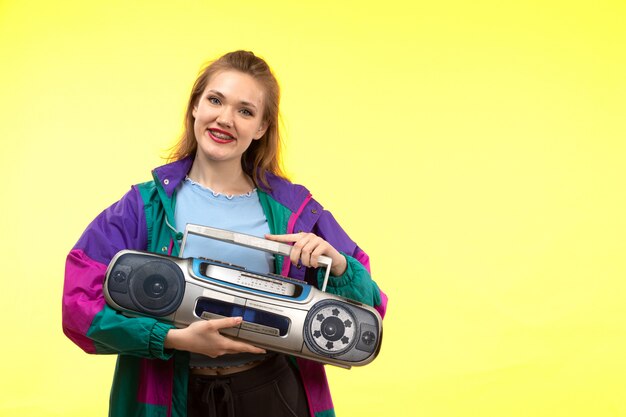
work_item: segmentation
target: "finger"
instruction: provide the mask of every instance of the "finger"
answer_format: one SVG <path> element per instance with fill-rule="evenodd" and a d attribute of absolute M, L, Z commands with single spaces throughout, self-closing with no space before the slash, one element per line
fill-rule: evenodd
<path fill-rule="evenodd" d="M 306 260 L 306 266 L 310 266 L 316 268 L 318 267 L 318 257 L 326 252 L 329 245 L 326 241 L 319 237 L 315 236 L 313 239 L 306 244 L 302 251 Z"/>
<path fill-rule="evenodd" d="M 309 233 L 310 234 L 303 234 L 302 238 L 294 244 L 294 247 L 297 251 L 298 259 L 303 265 L 307 267 L 311 266 L 311 253 L 317 246 L 322 239 L 313 234 Z"/>
<path fill-rule="evenodd" d="M 313 261 L 311 258 L 311 254 L 319 244 L 326 244 L 326 241 L 312 233 L 307 233 L 302 232 L 294 234 L 275 235 L 269 234 L 265 235 L 267 239 L 283 242 L 293 243 L 292 249 L 289 256 L 292 264 L 297 266 L 300 263 L 305 266 L 310 266 Z M 315 259 L 315 267 L 317 267 L 317 263 Z"/>
<path fill-rule="evenodd" d="M 311 254 L 311 265 L 315 268 L 319 267 L 319 257 L 325 254 L 327 250 L 327 249 L 326 245 L 319 245 L 319 246 L 315 248 Z"/>
<path fill-rule="evenodd" d="M 266 234 L 264 238 L 275 241 L 282 242 L 290 243 L 295 242 L 299 240 L 303 234 L 304 233 L 299 233 L 295 234 Z"/>
<path fill-rule="evenodd" d="M 218 330 L 221 329 L 235 327 L 242 323 L 242 317 L 225 317 L 227 318 L 215 319 L 210 320 L 211 323 L 214 329 Z"/>
<path fill-rule="evenodd" d="M 243 342 L 235 341 L 231 339 L 227 339 L 229 340 L 227 344 L 225 344 L 224 349 L 227 353 L 248 353 L 263 354 L 267 351 L 261 348 L 260 348 L 248 343 Z"/>
<path fill-rule="evenodd" d="M 300 260 L 301 256 L 301 247 L 295 244 L 290 252 L 289 257 L 292 264 L 297 266 Z"/>
<path fill-rule="evenodd" d="M 312 253 L 315 249 L 317 246 L 317 242 L 315 241 L 307 241 L 302 248 L 301 252 L 300 259 L 303 265 L 307 267 L 312 266 L 312 256 L 311 258 Z"/>

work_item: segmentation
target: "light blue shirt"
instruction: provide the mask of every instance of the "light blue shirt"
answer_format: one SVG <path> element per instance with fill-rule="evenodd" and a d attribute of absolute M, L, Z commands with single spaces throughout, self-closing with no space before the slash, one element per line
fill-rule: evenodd
<path fill-rule="evenodd" d="M 186 177 L 182 183 L 176 197 L 175 221 L 177 229 L 183 232 L 187 223 L 214 227 L 262 237 L 270 232 L 268 223 L 259 200 L 256 189 L 247 194 L 232 196 L 216 193 Z M 180 257 L 202 257 L 230 263 L 244 267 L 248 270 L 263 273 L 274 272 L 273 256 L 269 253 L 195 235 L 188 235 L 184 250 Z"/>
<path fill-rule="evenodd" d="M 248 234 L 261 237 L 270 232 L 268 223 L 262 208 L 256 189 L 244 195 L 230 196 L 214 192 L 186 177 L 177 192 L 176 199 L 175 220 L 177 229 L 182 232 L 188 223 L 214 227 Z M 188 235 L 184 249 L 179 257 L 202 257 L 230 263 L 244 267 L 251 271 L 262 273 L 274 272 L 273 255 L 266 252 L 195 235 Z M 192 353 L 190 359 L 190 367 L 222 367 L 237 366 L 266 357 L 268 355 L 244 353 L 224 355 L 214 358 Z"/>

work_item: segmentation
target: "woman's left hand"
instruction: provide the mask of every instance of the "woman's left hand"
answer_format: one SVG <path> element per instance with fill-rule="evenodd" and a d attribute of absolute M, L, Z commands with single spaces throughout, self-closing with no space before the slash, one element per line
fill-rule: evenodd
<path fill-rule="evenodd" d="M 347 265 L 346 258 L 324 239 L 312 233 L 307 233 L 301 232 L 293 234 L 275 235 L 268 234 L 264 236 L 270 240 L 286 243 L 293 243 L 293 249 L 291 250 L 290 257 L 292 264 L 297 265 L 300 263 L 306 267 L 318 268 L 318 257 L 321 255 L 327 256 L 332 259 L 331 272 L 332 276 L 340 276 L 346 271 Z"/>

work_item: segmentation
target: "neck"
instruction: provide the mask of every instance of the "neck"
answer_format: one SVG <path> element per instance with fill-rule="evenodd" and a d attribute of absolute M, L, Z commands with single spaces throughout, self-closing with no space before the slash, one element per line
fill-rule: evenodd
<path fill-rule="evenodd" d="M 237 195 L 247 193 L 254 189 L 254 184 L 252 180 L 243 170 L 239 161 L 234 162 L 230 161 L 213 161 L 205 159 L 197 154 L 188 175 L 190 179 L 218 193 L 230 195 Z"/>

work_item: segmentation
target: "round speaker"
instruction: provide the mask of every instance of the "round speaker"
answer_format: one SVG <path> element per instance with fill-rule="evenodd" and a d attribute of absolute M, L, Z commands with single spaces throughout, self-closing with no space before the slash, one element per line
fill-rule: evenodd
<path fill-rule="evenodd" d="M 353 314 L 342 304 L 332 300 L 327 300 L 316 303 L 309 312 L 305 320 L 304 331 L 305 343 L 310 350 L 329 357 L 340 355 L 350 349 L 356 341 L 357 327 L 357 323 Z"/>
<path fill-rule="evenodd" d="M 133 270 L 129 278 L 129 294 L 132 301 L 135 305 L 138 312 L 145 314 L 159 317 L 166 316 L 175 312 L 181 303 L 184 294 L 185 282 L 184 274 L 176 264 L 170 261 L 164 260 L 149 260 L 144 264 Z"/>

